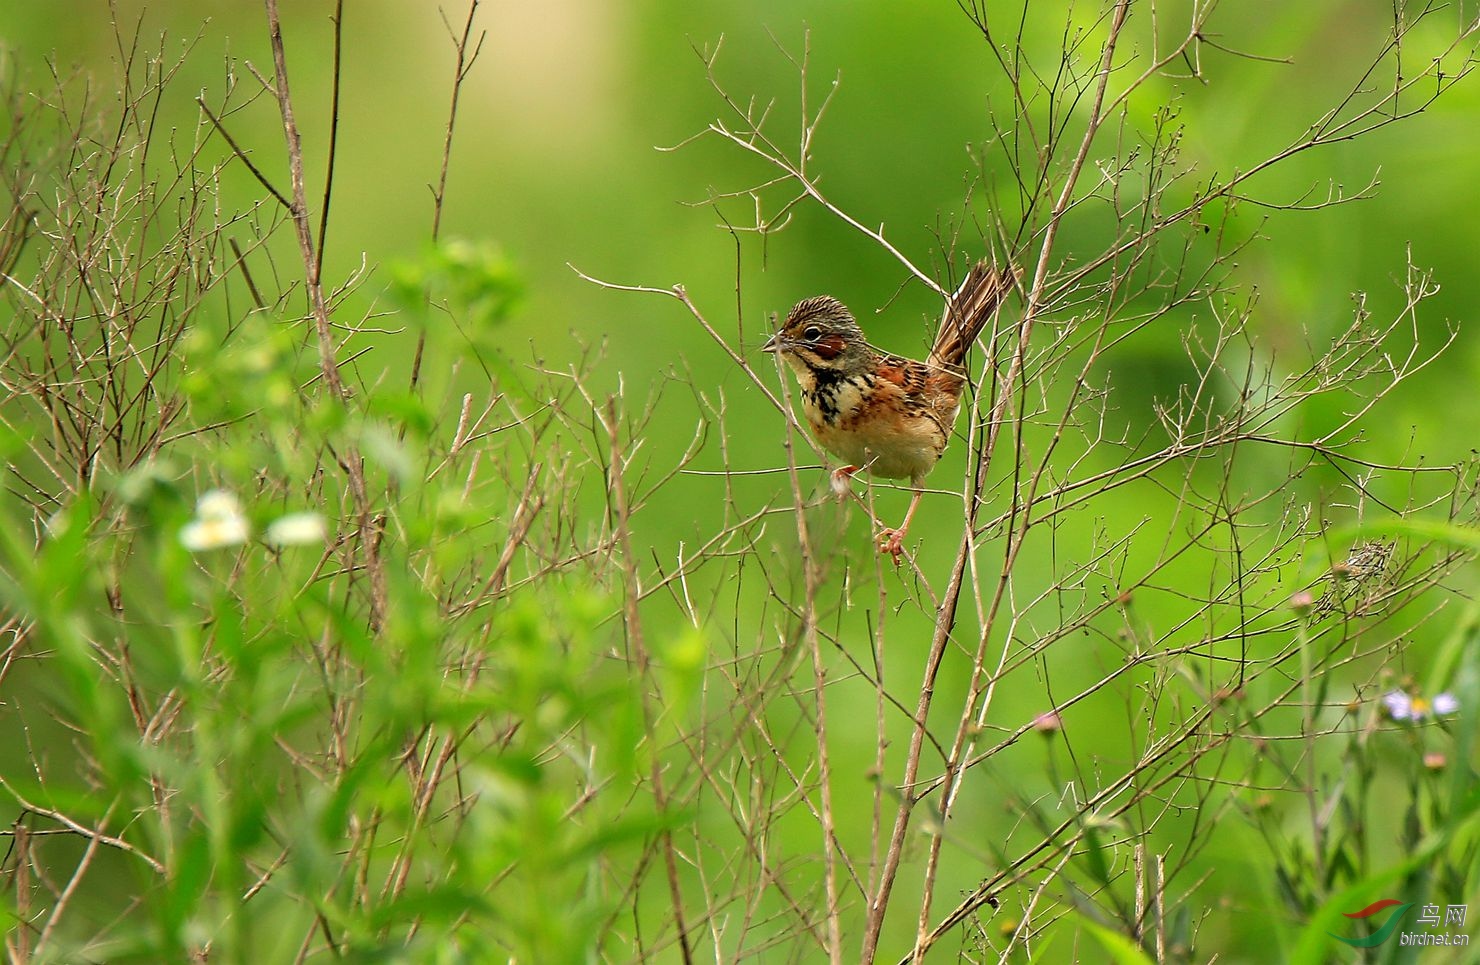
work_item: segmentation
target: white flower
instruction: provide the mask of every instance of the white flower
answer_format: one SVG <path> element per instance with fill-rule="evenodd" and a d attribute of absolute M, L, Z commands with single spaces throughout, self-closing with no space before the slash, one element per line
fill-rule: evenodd
<path fill-rule="evenodd" d="M 67 532 L 71 523 L 71 517 L 66 506 L 59 509 L 48 517 L 43 524 L 48 537 L 59 538 Z"/>
<path fill-rule="evenodd" d="M 1421 722 L 1431 716 L 1455 714 L 1459 709 L 1459 702 L 1452 694 L 1445 692 L 1436 695 L 1431 699 L 1399 690 L 1393 690 L 1383 695 L 1381 699 L 1389 717 L 1395 721 Z"/>
<path fill-rule="evenodd" d="M 179 539 L 186 549 L 196 552 L 236 545 L 246 542 L 250 535 L 250 524 L 241 511 L 239 503 L 233 494 L 224 490 L 210 490 L 198 499 L 195 519 L 180 530 Z"/>
<path fill-rule="evenodd" d="M 326 540 L 326 527 L 324 519 L 320 514 L 312 512 L 297 512 L 285 515 L 269 524 L 264 534 L 264 539 L 269 545 L 280 547 L 292 545 L 321 544 Z"/>
<path fill-rule="evenodd" d="M 1452 694 L 1445 692 L 1432 697 L 1431 708 L 1435 715 L 1447 715 L 1457 713 L 1460 706 L 1457 698 Z"/>
<path fill-rule="evenodd" d="M 201 520 L 225 520 L 241 516 L 240 504 L 234 494 L 226 490 L 214 489 L 199 496 L 196 509 L 197 517 Z"/>
<path fill-rule="evenodd" d="M 1384 694 L 1381 699 L 1389 717 L 1395 720 L 1408 720 L 1412 713 L 1412 699 L 1406 691 L 1394 690 Z"/>

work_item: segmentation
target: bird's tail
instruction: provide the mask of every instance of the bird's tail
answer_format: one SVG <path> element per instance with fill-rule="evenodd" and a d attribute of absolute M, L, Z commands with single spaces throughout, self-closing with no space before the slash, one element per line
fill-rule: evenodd
<path fill-rule="evenodd" d="M 949 302 L 929 358 L 930 363 L 955 371 L 960 370 L 967 352 L 1016 281 L 1016 273 L 1002 270 L 990 262 L 983 260 L 974 265 Z"/>

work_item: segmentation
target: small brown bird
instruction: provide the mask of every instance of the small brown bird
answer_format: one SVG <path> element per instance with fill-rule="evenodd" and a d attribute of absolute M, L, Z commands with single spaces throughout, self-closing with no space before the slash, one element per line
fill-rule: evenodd
<path fill-rule="evenodd" d="M 984 261 L 975 265 L 951 298 L 931 352 L 924 363 L 885 353 L 870 346 L 850 311 L 831 295 L 802 300 L 791 309 L 781 329 L 764 345 L 763 352 L 779 352 L 797 376 L 807 422 L 820 445 L 849 463 L 833 474 L 839 486 L 861 469 L 884 478 L 910 478 L 915 491 L 901 527 L 881 533 L 880 549 L 898 561 L 909 525 L 923 494 L 923 480 L 939 460 L 953 429 L 966 379 L 965 355 L 1014 283 L 1015 277 Z"/>

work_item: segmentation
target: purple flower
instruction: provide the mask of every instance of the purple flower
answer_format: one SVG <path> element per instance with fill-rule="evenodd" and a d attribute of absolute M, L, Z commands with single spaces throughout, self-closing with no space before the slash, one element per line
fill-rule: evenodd
<path fill-rule="evenodd" d="M 1459 709 L 1459 702 L 1452 694 L 1444 692 L 1428 698 L 1401 690 L 1392 690 L 1383 695 L 1381 699 L 1388 716 L 1395 721 L 1421 722 L 1432 716 L 1455 714 Z"/>

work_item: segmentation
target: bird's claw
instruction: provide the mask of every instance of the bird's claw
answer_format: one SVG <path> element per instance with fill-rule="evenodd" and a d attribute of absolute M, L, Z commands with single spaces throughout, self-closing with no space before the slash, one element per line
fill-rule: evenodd
<path fill-rule="evenodd" d="M 833 492 L 838 499 L 844 499 L 849 494 L 852 475 L 858 471 L 860 467 L 848 465 L 835 470 L 831 474 L 831 487 Z"/>
<path fill-rule="evenodd" d="M 879 535 L 879 553 L 891 556 L 893 564 L 898 568 L 903 552 L 903 544 L 904 532 L 899 530 L 885 529 Z"/>

